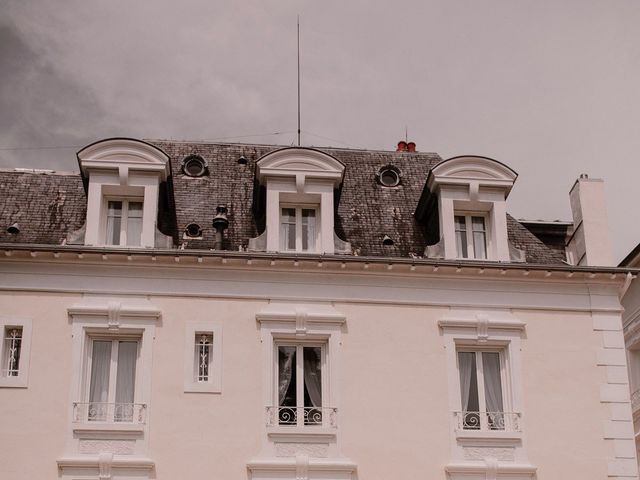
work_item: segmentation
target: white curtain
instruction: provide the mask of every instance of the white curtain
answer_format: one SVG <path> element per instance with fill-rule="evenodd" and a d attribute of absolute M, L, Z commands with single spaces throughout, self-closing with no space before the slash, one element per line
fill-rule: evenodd
<path fill-rule="evenodd" d="M 89 420 L 102 421 L 106 420 L 107 405 L 105 405 L 108 401 L 109 381 L 112 341 L 93 341 L 92 360 L 89 399 L 90 403 L 87 414 Z"/>
<path fill-rule="evenodd" d="M 279 347 L 279 374 L 278 381 L 279 405 L 282 406 L 291 381 L 293 371 L 296 348 L 295 346 L 286 346 L 282 347 Z"/>
<path fill-rule="evenodd" d="M 139 246 L 141 243 L 141 236 L 143 223 L 142 219 L 143 209 L 143 204 L 140 202 L 129 202 L 127 225 L 127 245 L 132 246 Z"/>
<path fill-rule="evenodd" d="M 303 356 L 304 364 L 304 382 L 313 407 L 322 407 L 321 379 L 321 347 L 305 347 Z"/>
<path fill-rule="evenodd" d="M 467 411 L 469 404 L 469 399 L 472 375 L 472 370 L 475 369 L 475 352 L 459 352 L 458 356 L 460 377 L 462 408 L 463 413 Z"/>
<path fill-rule="evenodd" d="M 119 245 L 120 243 L 121 220 L 122 206 L 122 202 L 116 201 L 109 201 L 108 206 L 106 230 L 106 239 L 108 244 L 115 245 Z"/>
<path fill-rule="evenodd" d="M 135 392 L 135 376 L 138 345 L 137 342 L 125 341 L 120 341 L 118 344 L 118 357 L 116 387 L 114 416 L 116 421 L 131 421 L 133 417 L 133 407 Z"/>
<path fill-rule="evenodd" d="M 486 408 L 488 412 L 503 412 L 503 404 L 501 382 L 501 376 L 500 359 L 498 353 L 489 353 L 485 352 L 482 354 L 483 362 L 483 369 L 485 392 Z"/>

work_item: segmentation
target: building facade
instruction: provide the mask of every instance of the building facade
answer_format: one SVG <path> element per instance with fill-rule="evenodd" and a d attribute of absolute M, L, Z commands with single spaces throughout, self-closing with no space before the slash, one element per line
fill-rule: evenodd
<path fill-rule="evenodd" d="M 574 221 L 563 224 L 520 223 L 507 213 L 507 198 L 518 176 L 510 167 L 486 157 L 466 156 L 445 160 L 402 143 L 396 152 L 133 140 L 117 138 L 96 142 L 78 152 L 80 174 L 17 170 L 0 172 L 3 227 L 0 232 L 0 321 L 3 334 L 0 386 L 0 464 L 6 479 L 123 480 L 140 479 L 361 480 L 415 477 L 458 480 L 579 478 L 583 480 L 638 479 L 620 297 L 629 284 L 629 270 L 612 266 L 601 181 L 580 177 L 570 192 Z"/>

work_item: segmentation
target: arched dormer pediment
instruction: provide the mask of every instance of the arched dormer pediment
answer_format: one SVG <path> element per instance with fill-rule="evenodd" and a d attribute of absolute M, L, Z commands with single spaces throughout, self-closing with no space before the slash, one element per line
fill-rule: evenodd
<path fill-rule="evenodd" d="M 262 185 L 267 177 L 281 177 L 298 178 L 302 176 L 305 180 L 312 179 L 322 179 L 331 180 L 336 188 L 341 184 L 345 167 L 341 162 L 334 157 L 318 150 L 307 148 L 291 147 L 270 152 L 258 160 L 256 174 L 258 180 Z"/>
<path fill-rule="evenodd" d="M 158 231 L 157 224 L 160 206 L 167 203 L 166 192 L 161 190 L 161 184 L 167 181 L 171 171 L 168 155 L 160 149 L 146 142 L 129 138 L 111 138 L 92 143 L 78 152 L 77 157 L 87 193 L 87 216 L 83 232 L 73 232 L 71 236 L 74 242 L 95 246 L 132 247 L 172 247 L 172 238 Z M 165 201 L 160 202 L 161 195 Z"/>
<path fill-rule="evenodd" d="M 168 155 L 157 147 L 141 140 L 126 138 L 113 138 L 99 141 L 89 145 L 78 152 L 77 156 L 82 174 L 86 179 L 93 169 L 108 170 L 114 170 L 139 171 L 154 172 L 160 175 L 161 181 L 165 181 L 170 174 L 170 164 Z"/>
<path fill-rule="evenodd" d="M 432 192 L 438 185 L 447 184 L 451 184 L 468 185 L 474 183 L 480 186 L 496 187 L 505 189 L 505 197 L 509 193 L 518 175 L 515 171 L 506 165 L 489 157 L 477 156 L 456 156 L 441 162 L 432 168 L 428 181 L 428 187 Z"/>

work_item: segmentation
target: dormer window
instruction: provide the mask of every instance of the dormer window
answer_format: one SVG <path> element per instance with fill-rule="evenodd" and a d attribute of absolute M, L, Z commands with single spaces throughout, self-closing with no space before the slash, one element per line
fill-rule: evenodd
<path fill-rule="evenodd" d="M 516 173 L 506 165 L 486 157 L 465 156 L 456 157 L 440 162 L 430 171 L 426 186 L 415 214 L 417 219 L 438 235 L 425 250 L 425 256 L 431 258 L 492 260 L 497 261 L 523 261 L 523 253 L 508 243 L 507 228 L 506 200 L 517 177 Z"/>
<path fill-rule="evenodd" d="M 281 209 L 281 230 L 280 234 L 281 250 L 286 251 L 309 252 L 315 252 L 318 242 L 319 230 L 317 227 L 317 208 L 311 208 L 299 206 L 288 206 Z"/>
<path fill-rule="evenodd" d="M 105 244 L 112 245 L 140 246 L 143 223 L 143 201 L 129 200 L 109 200 L 107 205 L 106 226 L 106 233 Z"/>
<path fill-rule="evenodd" d="M 467 259 L 487 259 L 487 239 L 486 222 L 485 217 L 472 214 L 457 214 L 455 217 L 455 232 L 457 257 Z"/>
<path fill-rule="evenodd" d="M 155 146 L 137 140 L 116 138 L 98 142 L 82 149 L 78 154 L 81 171 L 87 192 L 87 216 L 84 233 L 84 244 L 98 246 L 155 247 L 169 247 L 173 245 L 172 238 L 161 233 L 157 228 L 160 188 L 170 175 L 169 157 Z M 82 235 L 73 233 L 76 238 Z"/>
<path fill-rule="evenodd" d="M 265 231 L 258 237 L 249 240 L 249 250 L 256 251 L 309 253 L 351 253 L 350 245 L 337 237 L 334 232 L 334 219 L 336 191 L 342 183 L 345 166 L 335 158 L 322 152 L 305 148 L 285 148 L 267 154 L 258 161 L 256 171 L 257 180 L 261 188 L 254 210 L 259 217 L 264 216 Z"/>

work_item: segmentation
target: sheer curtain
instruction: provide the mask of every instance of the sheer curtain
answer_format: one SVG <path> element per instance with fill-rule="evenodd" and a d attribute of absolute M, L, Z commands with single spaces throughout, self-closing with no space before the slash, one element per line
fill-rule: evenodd
<path fill-rule="evenodd" d="M 482 354 L 483 360 L 483 367 L 485 390 L 486 407 L 488 412 L 503 412 L 503 405 L 501 381 L 501 371 L 499 355 L 498 353 L 488 353 L 486 352 Z"/>
<path fill-rule="evenodd" d="M 322 407 L 321 376 L 321 347 L 305 347 L 303 356 L 304 364 L 304 383 L 312 405 L 314 407 Z"/>
<path fill-rule="evenodd" d="M 469 404 L 470 391 L 472 375 L 472 372 L 475 368 L 475 352 L 459 352 L 458 356 L 460 377 L 462 408 L 463 413 L 467 411 Z"/>
<path fill-rule="evenodd" d="M 287 391 L 291 382 L 293 370 L 296 350 L 296 346 L 282 346 L 278 348 L 279 354 L 279 370 L 278 383 L 279 405 L 282 406 L 286 396 Z"/>
<path fill-rule="evenodd" d="M 111 341 L 94 341 L 93 344 L 89 399 L 88 419 L 93 420 L 102 421 L 106 420 L 106 402 L 108 402 L 109 378 L 112 343 Z"/>
<path fill-rule="evenodd" d="M 135 377 L 138 343 L 133 341 L 120 341 L 118 344 L 118 359 L 116 384 L 114 417 L 115 421 L 131 421 L 133 417 L 133 407 L 135 391 Z"/>
<path fill-rule="evenodd" d="M 127 227 L 127 245 L 132 246 L 139 246 L 141 243 L 141 237 L 143 221 L 143 202 L 129 202 L 128 206 Z"/>

